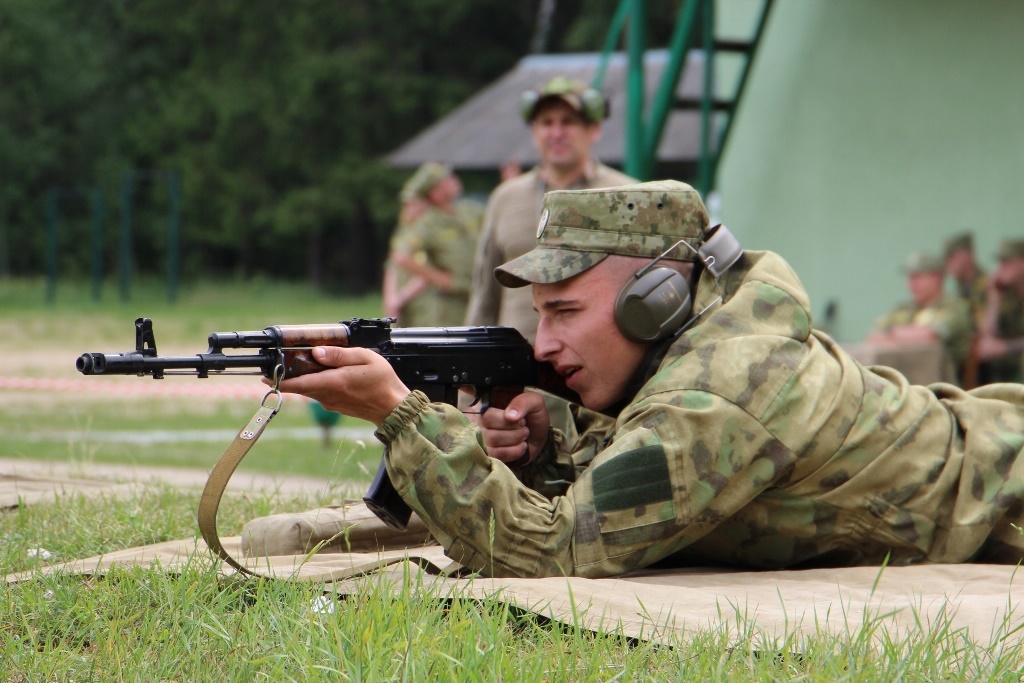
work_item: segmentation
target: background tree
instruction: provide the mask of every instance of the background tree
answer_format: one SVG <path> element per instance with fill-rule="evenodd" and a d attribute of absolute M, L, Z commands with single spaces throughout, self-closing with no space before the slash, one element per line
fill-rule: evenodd
<path fill-rule="evenodd" d="M 0 166 L 6 173 L 0 193 L 0 273 L 27 274 L 42 272 L 44 251 L 43 210 L 46 192 L 55 187 L 100 186 L 108 203 L 108 264 L 115 263 L 119 192 L 126 170 L 176 169 L 181 173 L 184 199 L 182 219 L 185 275 L 304 277 L 319 285 L 355 292 L 376 288 L 387 239 L 397 215 L 397 191 L 408 172 L 389 169 L 378 160 L 513 66 L 529 50 L 542 0 L 297 0 L 284 4 L 270 0 L 250 0 L 244 3 L 173 2 L 169 0 L 6 0 L 0 7 Z M 547 22 L 549 51 L 599 49 L 618 0 L 561 0 Z M 140 183 L 135 196 L 136 260 L 140 274 L 163 274 L 166 187 L 158 182 Z M 84 269 L 88 240 L 64 240 L 61 272 Z M 69 216 L 82 208 L 67 206 Z"/>

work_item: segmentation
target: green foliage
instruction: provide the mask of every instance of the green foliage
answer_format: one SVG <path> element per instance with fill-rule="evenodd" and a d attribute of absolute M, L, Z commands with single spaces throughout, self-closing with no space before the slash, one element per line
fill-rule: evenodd
<path fill-rule="evenodd" d="M 75 2 L 71 0 L 15 0 L 0 5 L 0 72 L 5 74 L 5 88 L 0 89 L 0 166 L 9 170 L 0 200 L 0 268 L 15 273 L 39 273 L 43 265 L 43 197 L 50 188 L 101 187 L 108 201 L 106 263 L 115 263 L 120 193 L 126 170 L 180 169 L 185 200 L 182 219 L 187 273 L 268 273 L 278 277 L 307 277 L 357 292 L 376 287 L 380 262 L 396 212 L 395 196 L 405 173 L 385 168 L 379 159 L 508 68 L 522 55 L 530 29 L 529 9 L 521 3 L 351 0 L 344 3 L 312 2 L 174 3 L 163 0 Z M 162 266 L 167 189 L 159 179 L 142 180 L 135 196 L 136 260 L 140 271 L 157 273 Z M 72 225 L 83 212 L 77 201 L 62 201 L 63 252 L 88 248 L 83 229 Z M 64 271 L 84 261 L 67 258 L 60 265 Z"/>
<path fill-rule="evenodd" d="M 6 171 L 0 194 L 0 276 L 42 274 L 46 255 L 45 199 L 49 191 L 60 189 L 60 276 L 81 276 L 88 270 L 92 245 L 90 207 L 84 192 L 99 189 L 106 203 L 104 268 L 112 274 L 118 266 L 126 174 L 132 172 L 133 263 L 138 276 L 164 276 L 170 195 L 164 170 L 180 171 L 184 202 L 181 219 L 185 279 L 201 274 L 303 278 L 316 285 L 357 294 L 376 289 L 389 235 L 397 214 L 396 194 L 407 172 L 388 168 L 380 159 L 512 67 L 528 50 L 541 0 L 370 0 L 219 3 L 160 0 L 8 0 L 0 4 L 0 167 Z M 618 0 L 567 0 L 557 3 L 547 42 L 549 52 L 600 50 Z M 647 1 L 652 46 L 664 44 L 674 23 L 678 0 Z"/>

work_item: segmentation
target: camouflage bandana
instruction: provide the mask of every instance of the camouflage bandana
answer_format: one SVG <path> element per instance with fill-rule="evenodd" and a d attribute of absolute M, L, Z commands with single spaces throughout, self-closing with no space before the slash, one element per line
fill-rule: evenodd
<path fill-rule="evenodd" d="M 416 197 L 425 198 L 434 187 L 452 173 L 450 167 L 434 162 L 426 162 L 419 167 L 403 186 L 400 195 L 401 201 L 407 201 Z"/>
<path fill-rule="evenodd" d="M 497 268 L 494 275 L 503 286 L 514 288 L 534 283 L 548 284 L 562 281 L 579 274 L 599 263 L 610 254 L 655 258 L 681 240 L 685 240 L 693 249 L 681 245 L 666 256 L 667 260 L 694 261 L 709 225 L 708 214 L 696 190 L 681 181 L 666 180 L 602 189 L 555 191 L 546 193 L 537 232 L 538 245 L 533 250 Z"/>
<path fill-rule="evenodd" d="M 931 253 L 918 251 L 909 254 L 903 268 L 905 274 L 938 273 L 944 272 L 945 266 L 945 260 Z"/>

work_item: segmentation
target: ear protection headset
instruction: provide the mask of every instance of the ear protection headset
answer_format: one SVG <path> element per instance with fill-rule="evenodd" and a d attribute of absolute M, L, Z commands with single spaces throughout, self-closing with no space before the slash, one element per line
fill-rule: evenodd
<path fill-rule="evenodd" d="M 675 269 L 654 266 L 673 250 L 683 245 L 695 252 L 700 261 L 716 280 L 739 259 L 743 251 L 738 241 L 724 225 L 719 224 L 711 228 L 702 246 L 696 250 L 684 240 L 679 241 L 634 274 L 621 289 L 614 305 L 614 318 L 620 330 L 627 338 L 637 342 L 653 342 L 663 340 L 684 330 L 687 322 L 696 319 L 702 312 L 691 318 L 692 297 L 687 279 Z"/>
<path fill-rule="evenodd" d="M 578 98 L 581 106 L 581 114 L 585 120 L 591 123 L 596 123 L 608 118 L 610 111 L 610 103 L 607 97 L 598 90 L 588 87 L 579 92 L 574 90 L 558 88 L 546 88 L 540 91 L 534 90 L 527 90 L 522 94 L 520 114 L 526 123 L 530 123 L 534 115 L 534 111 L 541 98 L 568 96 Z"/>

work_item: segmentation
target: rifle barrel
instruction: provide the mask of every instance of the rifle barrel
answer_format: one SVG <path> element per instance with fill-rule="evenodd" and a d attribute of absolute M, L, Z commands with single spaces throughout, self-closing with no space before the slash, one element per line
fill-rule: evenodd
<path fill-rule="evenodd" d="M 85 353 L 76 360 L 76 367 L 83 375 L 153 375 L 157 377 L 167 370 L 191 370 L 202 378 L 211 372 L 220 372 L 225 370 L 246 368 L 259 370 L 265 374 L 272 373 L 274 365 L 278 362 L 274 354 L 231 355 L 216 353 L 197 354 L 183 357 L 147 355 L 136 352 L 112 354 Z"/>

